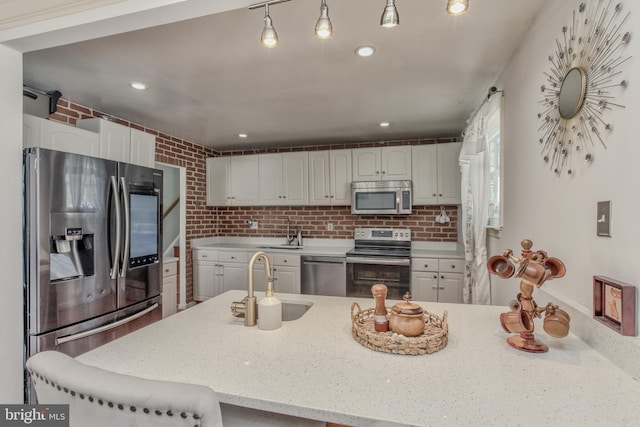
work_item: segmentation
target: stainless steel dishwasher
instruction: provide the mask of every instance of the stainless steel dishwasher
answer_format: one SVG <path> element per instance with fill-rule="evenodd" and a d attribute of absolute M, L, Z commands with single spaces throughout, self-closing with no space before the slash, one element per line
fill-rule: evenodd
<path fill-rule="evenodd" d="M 301 293 L 305 294 L 335 296 L 346 296 L 346 257 L 326 256 L 301 256 Z"/>

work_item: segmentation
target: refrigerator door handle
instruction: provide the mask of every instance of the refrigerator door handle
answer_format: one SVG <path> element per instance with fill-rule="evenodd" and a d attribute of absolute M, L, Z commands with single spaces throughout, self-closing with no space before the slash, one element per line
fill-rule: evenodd
<path fill-rule="evenodd" d="M 80 339 L 106 331 L 120 326 L 130 322 L 145 315 L 150 312 L 159 307 L 159 303 L 154 303 L 153 305 L 143 310 L 121 320 L 89 330 L 81 332 L 76 334 L 60 337 L 55 339 L 56 345 L 64 344 L 64 343 Z"/>
<path fill-rule="evenodd" d="M 124 278 L 128 267 L 130 246 L 130 216 L 129 195 L 126 181 L 124 177 L 121 177 L 122 195 L 123 195 L 124 213 L 125 222 L 124 225 L 124 237 L 125 235 L 124 247 L 122 257 L 122 263 L 120 276 Z"/>
<path fill-rule="evenodd" d="M 116 177 L 112 175 L 111 180 L 112 199 L 114 202 L 115 208 L 116 222 L 116 240 L 113 257 L 111 261 L 110 272 L 110 276 L 112 280 L 116 280 L 119 270 L 119 265 L 121 245 L 121 237 L 122 233 L 121 226 L 122 223 L 121 216 L 120 202 L 118 188 L 118 183 Z"/>

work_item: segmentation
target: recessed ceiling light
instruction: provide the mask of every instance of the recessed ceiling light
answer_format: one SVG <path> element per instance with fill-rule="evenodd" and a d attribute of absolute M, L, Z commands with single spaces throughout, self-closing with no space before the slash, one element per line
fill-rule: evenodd
<path fill-rule="evenodd" d="M 248 134 L 244 133 L 239 133 L 238 136 L 240 138 L 247 138 L 248 136 Z"/>
<path fill-rule="evenodd" d="M 388 122 L 381 122 L 379 125 L 382 127 L 389 127 L 390 125 L 390 123 Z"/>
<path fill-rule="evenodd" d="M 147 89 L 147 85 L 143 83 L 137 82 L 131 82 L 130 85 L 133 88 L 139 90 L 145 90 Z"/>
<path fill-rule="evenodd" d="M 366 46 L 361 46 L 356 49 L 355 52 L 358 56 L 364 57 L 368 57 L 373 55 L 375 53 L 375 49 L 374 47 L 369 45 L 364 45 Z"/>

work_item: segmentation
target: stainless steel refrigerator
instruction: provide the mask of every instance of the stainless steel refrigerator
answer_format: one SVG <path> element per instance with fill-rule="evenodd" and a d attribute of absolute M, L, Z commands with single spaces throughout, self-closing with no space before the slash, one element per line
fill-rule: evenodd
<path fill-rule="evenodd" d="M 23 154 L 24 196 L 25 359 L 40 351 L 55 350 L 76 356 L 162 318 L 161 236 L 162 188 L 162 171 L 108 160 L 37 148 L 27 148 Z M 34 402 L 28 379 L 25 372 L 25 401 Z"/>

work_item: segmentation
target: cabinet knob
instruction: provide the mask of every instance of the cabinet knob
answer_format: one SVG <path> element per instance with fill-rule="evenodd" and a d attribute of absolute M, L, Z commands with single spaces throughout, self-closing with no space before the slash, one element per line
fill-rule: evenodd
<path fill-rule="evenodd" d="M 334 196 L 332 195 L 329 197 L 334 198 Z"/>
<path fill-rule="evenodd" d="M 237 258 L 235 256 L 231 256 L 230 259 L 234 260 Z"/>
<path fill-rule="evenodd" d="M 326 198 L 329 198 L 329 196 L 327 195 L 323 196 Z"/>
<path fill-rule="evenodd" d="M 376 171 L 376 175 L 377 175 L 381 172 L 378 171 Z"/>
<path fill-rule="evenodd" d="M 454 269 L 457 267 L 454 265 L 452 265 L 451 268 Z"/>
<path fill-rule="evenodd" d="M 437 279 L 437 275 L 434 275 L 433 278 L 436 279 Z"/>
<path fill-rule="evenodd" d="M 386 174 L 386 171 L 382 171 L 382 174 Z"/>
<path fill-rule="evenodd" d="M 438 195 L 434 193 L 433 192 L 432 196 L 435 197 Z"/>
<path fill-rule="evenodd" d="M 443 275 L 439 278 L 444 279 L 444 276 Z"/>
<path fill-rule="evenodd" d="M 424 267 L 427 268 L 428 268 L 428 264 L 425 264 Z"/>
<path fill-rule="evenodd" d="M 164 272 L 167 273 L 171 270 L 168 269 L 165 269 Z"/>
<path fill-rule="evenodd" d="M 442 197 L 442 194 L 439 194 L 439 197 Z"/>

